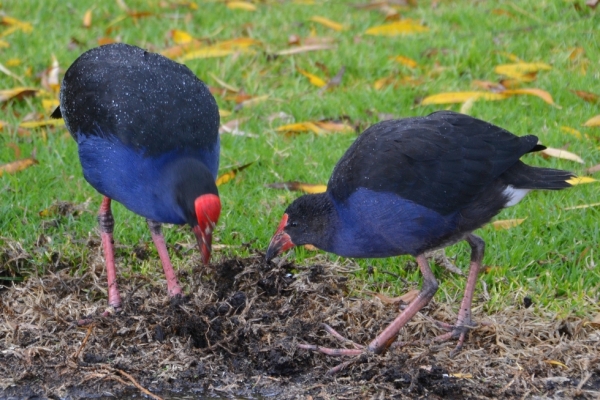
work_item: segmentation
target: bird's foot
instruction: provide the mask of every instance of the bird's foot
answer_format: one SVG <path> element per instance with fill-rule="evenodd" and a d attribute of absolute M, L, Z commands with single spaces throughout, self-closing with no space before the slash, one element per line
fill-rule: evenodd
<path fill-rule="evenodd" d="M 117 307 L 109 305 L 105 311 L 100 315 L 103 317 L 108 317 L 112 316 L 121 312 L 122 310 L 121 306 L 117 306 Z M 79 326 L 83 326 L 88 325 L 94 322 L 96 318 L 88 316 L 84 318 L 77 321 L 77 325 Z"/>

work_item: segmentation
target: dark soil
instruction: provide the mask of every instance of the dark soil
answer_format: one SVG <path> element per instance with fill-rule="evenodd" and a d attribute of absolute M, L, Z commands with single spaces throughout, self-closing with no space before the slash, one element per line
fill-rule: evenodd
<path fill-rule="evenodd" d="M 261 397 L 282 399 L 429 398 L 596 398 L 600 393 L 600 330 L 594 325 L 578 319 L 558 320 L 535 307 L 516 307 L 488 317 L 482 314 L 481 302 L 475 301 L 475 319 L 487 322 L 474 330 L 463 351 L 451 360 L 449 354 L 456 344 L 413 345 L 392 349 L 382 356 L 363 356 L 333 377 L 326 372 L 343 360 L 296 348 L 299 342 L 332 347 L 343 346 L 323 330 L 321 323 L 325 322 L 356 343 L 367 343 L 397 315 L 397 306 L 384 304 L 377 298 L 348 298 L 349 293 L 359 293 L 342 266 L 318 263 L 305 267 L 288 264 L 267 266 L 261 256 L 244 259 L 228 259 L 208 267 L 193 267 L 179 277 L 188 295 L 168 300 L 163 280 L 153 281 L 143 276 L 118 277 L 124 301 L 124 311 L 109 317 L 99 317 L 106 305 L 105 277 L 99 249 L 90 256 L 88 272 L 81 276 L 71 276 L 63 270 L 0 290 L 0 398 L 83 398 L 139 392 L 132 382 L 160 396 L 175 392 L 201 393 L 205 395 Z M 402 331 L 398 341 L 425 340 L 442 333 L 432 322 L 432 318 L 452 323 L 456 316 L 452 305 L 433 302 Z M 92 323 L 80 327 L 77 322 L 88 317 Z"/>

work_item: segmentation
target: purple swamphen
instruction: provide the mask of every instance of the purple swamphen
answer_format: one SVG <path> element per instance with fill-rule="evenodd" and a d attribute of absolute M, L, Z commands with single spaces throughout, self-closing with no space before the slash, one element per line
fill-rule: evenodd
<path fill-rule="evenodd" d="M 431 300 L 439 286 L 424 255 L 426 251 L 445 247 L 465 239 L 471 247 L 471 263 L 466 288 L 456 324 L 445 326 L 450 331 L 435 340 L 458 338 L 457 351 L 461 347 L 469 327 L 473 325 L 471 318 L 471 303 L 484 252 L 485 242 L 471 232 L 485 224 L 503 208 L 517 204 L 532 189 L 563 189 L 571 186 L 568 181 L 574 175 L 566 171 L 528 166 L 518 159 L 525 154 L 545 149 L 534 135 L 519 137 L 501 128 L 469 116 L 448 111 L 441 111 L 422 117 L 385 121 L 372 126 L 362 133 L 338 162 L 330 179 L 325 193 L 303 195 L 288 206 L 267 250 L 267 260 L 296 245 L 311 244 L 325 251 L 348 257 L 371 258 L 408 254 L 415 256 L 424 280 L 420 294 L 366 347 L 356 344 L 354 349 L 331 349 L 308 345 L 300 346 L 332 355 L 357 355 L 364 351 L 381 354 L 395 340 L 401 328 Z M 325 326 L 329 332 L 340 338 L 332 328 Z"/>
<path fill-rule="evenodd" d="M 162 263 L 170 297 L 182 293 L 172 266 L 161 230 L 161 223 L 189 224 L 196 237 L 204 264 L 210 261 L 212 232 L 219 218 L 221 206 L 215 181 L 219 162 L 219 114 L 216 102 L 205 84 L 185 66 L 161 56 L 127 44 L 111 44 L 89 50 L 81 55 L 66 71 L 60 93 L 60 105 L 51 116 L 58 118 L 63 117 L 69 131 L 78 144 L 79 156 L 85 179 L 104 196 L 98 216 L 108 279 L 108 304 L 118 311 L 122 305 L 116 279 L 113 240 L 114 219 L 111 210 L 111 200 L 116 200 L 135 213 L 145 217 Z"/>

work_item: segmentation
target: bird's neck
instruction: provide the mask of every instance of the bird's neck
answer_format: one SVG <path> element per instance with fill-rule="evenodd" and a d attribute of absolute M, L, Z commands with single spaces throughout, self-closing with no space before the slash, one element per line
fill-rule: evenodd
<path fill-rule="evenodd" d="M 184 218 L 190 225 L 194 226 L 197 222 L 194 203 L 199 196 L 206 194 L 211 194 L 218 195 L 218 192 L 213 175 L 203 163 L 196 159 L 192 158 L 178 158 L 165 164 L 160 178 L 165 189 L 165 194 L 171 196 L 173 202 L 180 208 Z"/>
<path fill-rule="evenodd" d="M 325 251 L 331 251 L 333 244 L 334 235 L 339 225 L 339 217 L 335 205 L 328 192 L 316 194 L 307 195 L 312 197 L 312 217 L 314 221 L 312 225 L 315 232 L 315 239 L 313 245 Z"/>

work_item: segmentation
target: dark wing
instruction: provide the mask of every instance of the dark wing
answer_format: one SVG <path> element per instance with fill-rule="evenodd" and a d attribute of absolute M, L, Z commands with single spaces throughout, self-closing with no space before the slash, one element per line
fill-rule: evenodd
<path fill-rule="evenodd" d="M 518 137 L 503 129 L 486 122 L 458 113 L 443 111 L 423 117 L 381 122 L 368 128 L 353 144 L 337 164 L 328 184 L 328 190 L 337 201 L 343 202 L 360 186 L 377 192 L 391 192 L 436 211 L 443 215 L 458 211 L 519 160 L 523 154 L 541 149 L 535 136 Z"/>
<path fill-rule="evenodd" d="M 180 148 L 193 149 L 213 148 L 218 138 L 219 117 L 217 105 L 205 84 L 201 81 L 185 66 L 160 55 L 147 52 L 137 47 L 123 44 L 113 44 L 95 48 L 81 55 L 66 72 L 61 89 L 61 102 L 60 111 L 72 135 L 114 135 L 131 148 L 142 149 L 149 156 Z"/>

